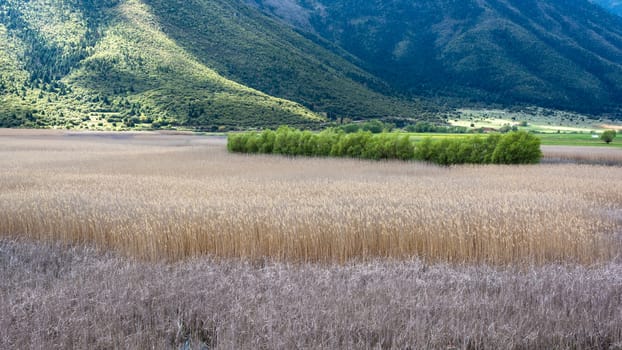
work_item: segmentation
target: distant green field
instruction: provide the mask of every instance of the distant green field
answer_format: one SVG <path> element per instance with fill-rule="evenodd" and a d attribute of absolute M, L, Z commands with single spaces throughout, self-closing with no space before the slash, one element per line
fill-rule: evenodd
<path fill-rule="evenodd" d="M 577 146 L 615 147 L 622 148 L 622 135 L 619 135 L 613 142 L 608 145 L 598 138 L 593 138 L 591 134 L 585 133 L 581 134 L 571 133 L 562 133 L 558 134 L 536 134 L 541 140 L 543 145 L 554 145 Z M 427 133 L 408 133 L 413 141 L 419 141 L 427 137 L 438 138 L 456 138 L 472 136 L 475 134 L 449 134 Z"/>
<path fill-rule="evenodd" d="M 471 136 L 474 136 L 474 134 L 456 134 L 434 133 L 409 133 L 405 132 L 402 134 L 406 134 L 410 136 L 411 141 L 413 141 L 417 142 L 429 137 L 437 139 L 438 138 L 459 138 Z"/>
<path fill-rule="evenodd" d="M 614 123 L 613 121 L 601 118 L 595 119 L 589 116 L 575 113 L 556 110 L 549 110 L 536 107 L 530 107 L 522 111 L 497 110 L 493 109 L 461 109 L 457 110 L 457 118 L 447 120 L 449 124 L 457 126 L 462 126 L 473 129 L 482 128 L 489 128 L 498 129 L 504 126 L 509 126 L 518 125 L 522 130 L 534 131 L 542 133 L 557 133 L 558 131 L 562 133 L 589 133 L 592 131 L 599 131 L 604 128 L 603 124 L 609 124 Z"/>
<path fill-rule="evenodd" d="M 611 147 L 615 147 L 622 148 L 622 136 L 618 136 L 612 143 L 608 144 L 604 143 L 600 138 L 595 138 L 590 134 L 567 134 L 562 133 L 558 134 L 542 134 L 538 135 L 541 139 L 543 145 L 559 145 L 582 146 L 592 146 Z"/>

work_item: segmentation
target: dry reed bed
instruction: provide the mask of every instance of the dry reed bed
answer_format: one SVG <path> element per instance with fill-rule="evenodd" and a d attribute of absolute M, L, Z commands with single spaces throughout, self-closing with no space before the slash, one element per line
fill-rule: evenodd
<path fill-rule="evenodd" d="M 186 344 L 195 349 L 589 349 L 619 349 L 622 345 L 622 266 L 620 261 L 593 267 L 554 264 L 524 269 L 509 267 L 427 265 L 419 261 L 394 262 L 378 261 L 357 264 L 333 265 L 267 263 L 263 268 L 235 260 L 219 261 L 203 258 L 174 264 L 142 263 L 87 249 L 0 239 L 0 349 L 187 349 Z"/>
<path fill-rule="evenodd" d="M 606 147 L 579 147 L 557 146 L 542 146 L 544 156 L 543 158 L 543 162 L 548 163 L 567 163 L 590 164 L 616 166 L 622 166 L 622 148 Z"/>
<path fill-rule="evenodd" d="M 426 261 L 540 264 L 561 261 L 591 263 L 608 260 L 620 253 L 620 231 L 622 215 L 622 173 L 618 168 L 570 165 L 514 166 L 472 166 L 445 168 L 416 163 L 363 161 L 336 159 L 291 159 L 275 156 L 248 156 L 227 154 L 223 140 L 188 136 L 132 135 L 126 137 L 43 135 L 31 137 L 5 135 L 0 140 L 0 232 L 5 235 L 94 244 L 145 259 L 177 259 L 206 254 L 218 257 L 240 257 L 254 260 L 271 259 L 304 262 L 332 262 L 389 257 L 400 259 L 418 257 Z"/>

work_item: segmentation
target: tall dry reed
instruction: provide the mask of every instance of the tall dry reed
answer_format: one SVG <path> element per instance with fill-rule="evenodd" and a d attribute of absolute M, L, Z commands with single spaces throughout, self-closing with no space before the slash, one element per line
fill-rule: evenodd
<path fill-rule="evenodd" d="M 542 147 L 544 155 L 543 161 L 547 163 L 569 163 L 588 164 L 599 165 L 622 166 L 622 148 L 612 147 L 596 147 L 592 146 L 580 147 L 556 146 L 544 146 Z"/>
<path fill-rule="evenodd" d="M 72 242 L 87 242 L 145 259 L 178 259 L 205 254 L 217 257 L 239 257 L 253 260 L 272 259 L 301 262 L 342 262 L 386 257 L 398 259 L 417 257 L 427 261 L 541 264 L 548 262 L 568 261 L 588 264 L 607 260 L 619 254 L 622 211 L 622 171 L 609 167 L 568 165 L 512 166 L 466 166 L 446 168 L 414 163 L 235 155 L 227 154 L 223 139 L 177 135 L 124 134 L 73 134 L 23 133 L 16 135 L 5 131 L 0 140 L 0 234 Z"/>
<path fill-rule="evenodd" d="M 360 264 L 338 265 L 267 263 L 261 267 L 237 260 L 194 259 L 174 264 L 146 263 L 95 252 L 91 249 L 0 239 L 0 349 L 378 349 L 600 349 L 604 350 L 619 349 L 622 345 L 622 263 L 614 262 L 592 267 L 553 264 L 526 268 L 507 267 L 430 265 L 417 261 L 394 262 L 381 260 Z"/>

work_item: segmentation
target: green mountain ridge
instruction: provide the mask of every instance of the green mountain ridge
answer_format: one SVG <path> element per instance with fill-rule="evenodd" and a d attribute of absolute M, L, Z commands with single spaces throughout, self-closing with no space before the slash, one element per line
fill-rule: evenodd
<path fill-rule="evenodd" d="M 204 63 L 234 80 L 272 95 L 296 101 L 316 112 L 356 118 L 368 118 L 392 116 L 419 117 L 424 109 L 434 107 L 404 98 L 385 82 L 359 67 L 363 63 L 342 49 L 308 33 L 296 31 L 290 26 L 270 18 L 241 0 L 186 0 L 183 6 L 170 6 L 170 2 L 165 0 L 145 0 L 157 15 L 165 32 Z M 227 14 L 222 16 L 213 16 L 218 13 Z"/>
<path fill-rule="evenodd" d="M 415 1 L 397 0 L 388 2 L 347 0 L 248 0 L 266 12 L 304 30 L 308 30 L 343 48 L 364 62 L 363 68 L 391 84 L 395 90 L 421 96 L 446 96 L 461 99 L 464 103 L 481 102 L 505 105 L 532 105 L 591 113 L 619 113 L 622 102 L 622 19 L 610 14 L 586 0 L 421 0 Z"/>
<path fill-rule="evenodd" d="M 67 0 L 54 2 L 35 0 L 25 2 L 8 0 L 0 2 L 0 71 L 0 126 L 57 126 L 97 128 L 176 125 L 211 130 L 257 126 L 314 125 L 326 119 L 322 115 L 338 113 L 365 117 L 406 113 L 413 117 L 419 109 L 415 103 L 407 102 L 372 91 L 366 84 L 382 87 L 384 83 L 283 25 L 244 5 L 230 6 L 228 1 L 199 1 L 173 5 L 166 1 L 112 0 L 103 1 Z M 284 71 L 297 76 L 281 80 Z M 204 27 L 209 21 L 220 21 L 217 26 Z M 192 23 L 204 26 L 199 28 L 184 27 Z M 292 67 L 288 66 L 292 59 L 298 60 Z M 213 67 L 230 74 L 219 74 Z M 238 77 L 227 70 L 241 72 Z M 347 76 L 354 77 L 364 82 L 360 83 Z M 255 84 L 244 85 L 245 80 Z M 293 53 L 297 44 L 298 54 Z M 238 66 L 248 69 L 232 69 Z"/>
<path fill-rule="evenodd" d="M 0 0 L 0 126 L 89 128 L 93 129 L 179 127 L 207 130 L 224 130 L 285 125 L 314 128 L 330 120 L 380 118 L 384 119 L 441 120 L 442 112 L 461 106 L 525 107 L 532 105 L 592 114 L 622 115 L 622 19 L 585 0 L 420 0 L 416 1 L 292 0 L 27 0 Z"/>
<path fill-rule="evenodd" d="M 320 116 L 293 102 L 273 97 L 227 79 L 199 62 L 162 32 L 148 6 L 136 0 L 91 3 L 79 2 L 58 2 L 56 7 L 45 1 L 15 2 L 7 1 L 3 6 L 3 24 L 0 28 L 0 42 L 3 46 L 1 60 L 13 63 L 2 67 L 1 80 L 5 86 L 1 101 L 4 124 L 38 126 L 114 125 L 133 126 L 138 123 L 161 125 L 182 125 L 203 127 L 268 125 L 313 123 L 321 120 Z M 95 12 L 98 17 L 87 17 Z"/>

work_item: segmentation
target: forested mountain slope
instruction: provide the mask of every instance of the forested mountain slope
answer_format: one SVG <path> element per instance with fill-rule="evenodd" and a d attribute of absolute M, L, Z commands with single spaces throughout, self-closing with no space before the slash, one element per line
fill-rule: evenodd
<path fill-rule="evenodd" d="M 358 67 L 364 63 L 340 48 L 315 36 L 293 30 L 289 26 L 269 18 L 242 0 L 185 0 L 183 6 L 173 5 L 168 0 L 145 0 L 157 15 L 166 33 L 205 63 L 239 82 L 273 95 L 297 101 L 317 112 L 324 112 L 334 115 L 357 117 L 419 116 L 425 106 L 403 99 L 382 80 Z"/>
<path fill-rule="evenodd" d="M 386 84 L 337 55 L 294 32 L 289 26 L 276 22 L 244 4 L 225 1 L 190 1 L 186 2 L 125 0 L 65 0 L 52 2 L 43 0 L 22 1 L 6 0 L 0 2 L 0 87 L 0 126 L 132 126 L 143 124 L 150 126 L 180 125 L 209 129 L 237 127 L 315 124 L 330 112 L 362 117 L 398 114 L 417 115 L 416 105 L 375 92 L 368 85 L 377 90 L 387 89 Z M 296 102 L 272 96 L 288 98 Z"/>
<path fill-rule="evenodd" d="M 423 96 L 445 95 L 462 98 L 465 102 L 480 101 L 509 105 L 529 104 L 594 113 L 619 110 L 622 100 L 622 18 L 610 14 L 586 0 L 405 0 L 381 1 L 333 0 L 250 0 L 253 4 L 303 30 L 312 31 L 334 44 L 340 46 L 364 62 L 363 67 L 391 84 L 397 90 Z"/>
<path fill-rule="evenodd" d="M 586 0 L 404 0 L 382 1 L 331 0 L 57 0 L 0 0 L 0 126 L 45 126 L 109 128 L 181 126 L 209 130 L 281 125 L 318 126 L 324 121 L 339 118 L 394 118 L 431 119 L 446 108 L 474 105 L 503 106 L 539 106 L 597 114 L 622 114 L 622 19 Z"/>

